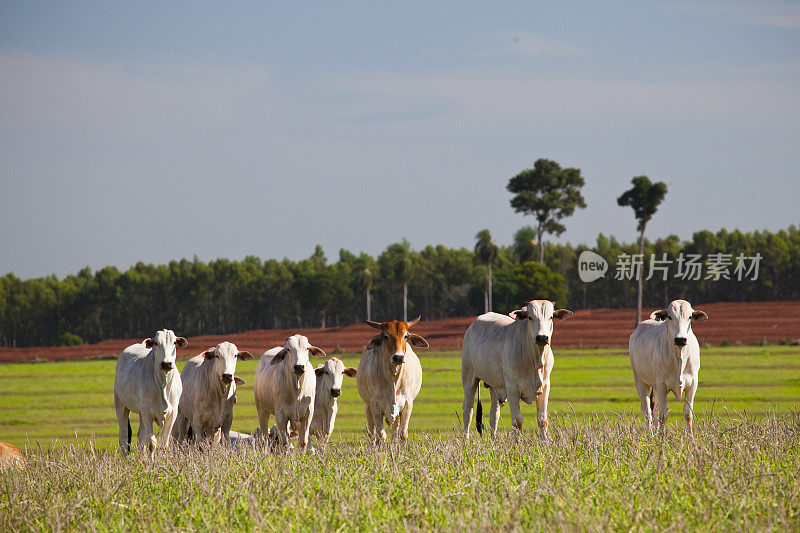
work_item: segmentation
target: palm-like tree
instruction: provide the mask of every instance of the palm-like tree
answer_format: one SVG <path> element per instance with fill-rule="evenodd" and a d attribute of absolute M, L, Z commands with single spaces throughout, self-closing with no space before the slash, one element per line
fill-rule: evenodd
<path fill-rule="evenodd" d="M 373 270 L 367 266 L 363 268 L 358 269 L 355 276 L 357 285 L 365 292 L 366 298 L 366 319 L 371 321 L 371 295 L 370 293 L 374 278 Z"/>
<path fill-rule="evenodd" d="M 630 206 L 634 209 L 635 217 L 638 222 L 637 228 L 640 232 L 639 241 L 639 254 L 643 258 L 644 248 L 644 234 L 647 223 L 657 211 L 658 206 L 663 200 L 667 191 L 666 183 L 660 182 L 652 183 L 646 175 L 632 178 L 633 187 L 622 194 L 617 200 L 619 206 Z M 640 268 L 638 273 L 637 294 L 636 327 L 641 322 L 642 312 L 642 298 L 643 276 Z"/>
<path fill-rule="evenodd" d="M 488 229 L 483 229 L 477 233 L 475 237 L 477 241 L 474 249 L 477 261 L 483 264 L 487 265 L 487 291 L 485 294 L 485 312 L 490 312 L 492 309 L 492 264 L 497 257 L 498 252 L 498 248 L 492 240 L 490 233 Z"/>

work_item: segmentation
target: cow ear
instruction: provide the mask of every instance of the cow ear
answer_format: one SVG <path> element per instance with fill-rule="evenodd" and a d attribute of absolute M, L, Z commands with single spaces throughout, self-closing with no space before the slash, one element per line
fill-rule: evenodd
<path fill-rule="evenodd" d="M 526 310 L 517 310 L 510 313 L 510 317 L 511 316 L 517 320 L 523 320 L 528 318 L 528 314 Z"/>
<path fill-rule="evenodd" d="M 246 351 L 239 351 L 237 354 L 237 358 L 241 360 L 252 360 L 253 356 L 250 352 Z"/>
<path fill-rule="evenodd" d="M 188 345 L 188 341 L 183 337 L 177 337 L 175 342 L 178 347 L 184 348 Z"/>
<path fill-rule="evenodd" d="M 668 318 L 668 314 L 666 310 L 659 310 L 652 313 L 651 312 L 650 318 L 653 319 L 660 321 L 666 320 Z"/>
<path fill-rule="evenodd" d="M 560 320 L 564 320 L 572 316 L 573 312 L 569 310 L 565 309 L 559 309 L 554 312 L 553 317 Z"/>
<path fill-rule="evenodd" d="M 315 346 L 309 346 L 308 350 L 310 355 L 316 357 L 325 357 L 327 356 L 325 352 L 321 349 Z"/>
<path fill-rule="evenodd" d="M 407 337 L 407 342 L 415 347 L 422 348 L 429 348 L 429 344 L 426 339 L 419 335 L 415 334 L 409 333 Z"/>
<path fill-rule="evenodd" d="M 234 382 L 239 386 L 243 385 L 247 382 L 244 379 L 237 376 L 234 376 Z"/>
<path fill-rule="evenodd" d="M 699 321 L 707 320 L 708 319 L 708 315 L 704 312 L 703 311 L 695 310 L 692 314 L 692 320 Z"/>
<path fill-rule="evenodd" d="M 216 356 L 216 352 L 215 348 L 209 348 L 205 353 L 204 351 L 204 355 L 206 359 L 212 359 Z"/>
<path fill-rule="evenodd" d="M 381 346 L 382 341 L 382 337 L 383 336 L 379 335 L 370 339 L 367 345 L 368 350 L 369 349 L 375 349 Z"/>
<path fill-rule="evenodd" d="M 151 338 L 148 338 L 142 341 L 142 343 L 148 348 L 152 348 L 155 344 Z"/>
<path fill-rule="evenodd" d="M 286 357 L 289 351 L 285 348 L 273 356 L 271 363 L 272 365 L 277 364 L 283 361 Z"/>
<path fill-rule="evenodd" d="M 357 375 L 357 369 L 352 367 L 348 367 L 344 369 L 344 374 L 349 377 L 356 377 Z"/>
<path fill-rule="evenodd" d="M 318 376 L 322 376 L 324 372 L 324 367 L 320 365 L 321 366 L 316 367 L 315 370 L 315 374 Z"/>

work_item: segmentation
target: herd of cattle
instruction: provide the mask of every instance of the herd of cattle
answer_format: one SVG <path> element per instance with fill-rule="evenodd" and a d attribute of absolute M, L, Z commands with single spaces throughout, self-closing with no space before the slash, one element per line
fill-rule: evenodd
<path fill-rule="evenodd" d="M 376 444 L 387 440 L 385 424 L 391 427 L 392 438 L 406 441 L 413 405 L 422 385 L 422 367 L 413 349 L 430 347 L 424 338 L 409 331 L 419 320 L 366 323 L 379 331 L 363 348 L 358 369 L 346 367 L 335 357 L 313 368 L 309 357 L 326 357 L 326 353 L 300 334 L 289 337 L 283 346 L 267 350 L 259 359 L 254 376 L 254 396 L 261 437 L 272 445 L 287 448 L 296 435 L 300 449 L 307 449 L 310 434 L 324 444 L 333 432 L 344 377 L 356 377 L 358 391 L 363 401 L 368 432 Z M 138 344 L 131 345 L 120 354 L 115 370 L 114 399 L 119 427 L 119 445 L 124 455 L 130 451 L 132 432 L 129 420 L 130 412 L 139 413 L 138 447 L 152 456 L 158 447 L 169 447 L 170 439 L 225 443 L 254 442 L 259 436 L 244 435 L 231 430 L 237 387 L 246 382 L 236 374 L 236 361 L 253 359 L 253 355 L 225 341 L 188 360 L 180 374 L 176 366 L 176 350 L 187 346 L 187 340 L 166 329 Z M 490 312 L 476 318 L 465 333 L 462 351 L 463 419 L 464 433 L 467 437 L 477 392 L 478 396 L 477 429 L 483 431 L 479 384 L 489 389 L 491 400 L 489 421 L 491 436 L 496 434 L 500 406 L 509 403 L 513 428 L 521 432 L 523 420 L 519 402 L 536 403 L 539 437 L 547 439 L 547 408 L 554 357 L 550 346 L 555 321 L 570 318 L 572 311 L 557 309 L 549 300 L 534 300 L 507 315 Z M 683 413 L 688 433 L 692 431 L 693 402 L 698 383 L 699 345 L 690 323 L 709 318 L 685 300 L 675 300 L 640 323 L 630 337 L 629 350 L 634 380 L 647 428 L 653 430 L 653 413 L 657 415 L 654 427 L 663 429 L 667 418 L 667 394 L 672 391 L 677 399 L 684 397 Z M 153 422 L 160 428 L 159 438 L 154 437 Z M 275 416 L 275 426 L 269 428 L 270 416 Z M 0 445 L 0 460 L 6 450 Z"/>

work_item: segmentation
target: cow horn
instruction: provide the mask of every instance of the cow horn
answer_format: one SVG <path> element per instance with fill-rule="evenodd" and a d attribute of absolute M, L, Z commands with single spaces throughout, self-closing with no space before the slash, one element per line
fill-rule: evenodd
<path fill-rule="evenodd" d="M 365 320 L 365 323 L 370 326 L 376 329 L 382 329 L 382 324 L 378 322 L 376 322 L 369 320 Z"/>
<path fill-rule="evenodd" d="M 417 324 L 421 319 L 421 315 L 419 315 L 419 316 L 411 321 L 407 322 L 407 327 L 409 328 Z"/>

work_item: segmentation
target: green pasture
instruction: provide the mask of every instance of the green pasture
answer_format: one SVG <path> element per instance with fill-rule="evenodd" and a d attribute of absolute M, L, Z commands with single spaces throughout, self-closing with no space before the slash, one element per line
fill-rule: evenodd
<path fill-rule="evenodd" d="M 52 447 L 56 441 L 84 440 L 92 436 L 98 446 L 107 447 L 116 444 L 118 430 L 113 403 L 114 359 L 0 365 L 0 440 L 22 446 Z M 758 415 L 771 411 L 785 412 L 800 404 L 800 348 L 785 346 L 703 348 L 701 357 L 700 384 L 695 403 L 696 420 L 712 411 L 718 415 L 740 412 Z M 608 415 L 638 413 L 638 399 L 634 389 L 626 350 L 619 349 L 558 350 L 552 378 L 549 414 Z M 460 351 L 423 351 L 420 355 L 424 372 L 422 389 L 415 404 L 410 426 L 412 430 L 440 431 L 449 432 L 460 425 L 462 394 L 460 378 Z M 337 438 L 346 438 L 364 430 L 363 408 L 353 380 L 346 377 L 336 425 Z M 248 382 L 239 391 L 233 428 L 248 433 L 258 427 L 252 392 L 253 377 L 256 361 L 240 362 L 236 372 Z M 528 429 L 534 420 L 535 406 L 523 405 Z M 680 418 L 680 404 L 670 396 L 673 424 Z M 348 366 L 358 366 L 358 354 L 338 355 Z M 509 426 L 508 406 L 501 410 L 500 428 Z M 488 391 L 481 388 L 487 417 Z M 135 433 L 139 417 L 132 415 L 131 421 Z"/>

